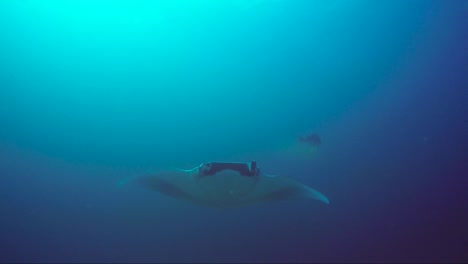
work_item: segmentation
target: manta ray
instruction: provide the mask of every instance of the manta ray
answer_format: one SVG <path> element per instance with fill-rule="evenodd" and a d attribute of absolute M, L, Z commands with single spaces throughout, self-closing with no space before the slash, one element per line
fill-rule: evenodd
<path fill-rule="evenodd" d="M 168 196 L 196 204 L 219 208 L 229 208 L 242 206 L 262 202 L 267 202 L 283 200 L 300 197 L 310 198 L 329 205 L 329 199 L 319 192 L 305 185 L 290 178 L 282 176 L 274 176 L 261 173 L 255 161 L 248 163 L 234 163 L 212 162 L 204 163 L 189 170 L 177 169 L 160 171 L 156 173 L 143 176 L 137 179 L 137 183 L 150 190 L 155 191 Z"/>

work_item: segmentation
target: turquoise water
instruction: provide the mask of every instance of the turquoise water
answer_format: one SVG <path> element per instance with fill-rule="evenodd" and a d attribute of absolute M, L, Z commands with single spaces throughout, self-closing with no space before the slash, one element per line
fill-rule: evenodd
<path fill-rule="evenodd" d="M 455 261 L 467 260 L 456 231 L 463 218 L 459 204 L 447 203 L 465 193 L 455 179 L 466 174 L 467 98 L 467 1 L 442 1 L 208 0 L 111 1 L 107 0 L 6 0 L 0 2 L 0 167 L 3 217 L 1 221 L 0 260 L 20 262 L 45 261 L 187 261 Z M 124 179 L 170 167 L 190 168 L 206 161 L 248 161 L 254 158 L 267 173 L 285 175 L 309 184 L 329 197 L 332 206 L 326 207 L 306 201 L 291 201 L 220 212 L 187 204 L 131 186 L 117 184 Z M 312 155 L 287 151 L 300 134 L 318 133 L 323 143 Z M 435 233 L 438 238 L 428 241 L 422 234 Z"/>
<path fill-rule="evenodd" d="M 363 96 L 377 89 L 380 79 L 389 77 L 403 61 L 417 32 L 422 31 L 431 3 L 419 3 L 394 5 L 362 2 L 292 1 L 135 1 L 4 1 L 2 5 L 4 75 L 10 85 L 21 88 L 2 89 L 2 97 L 10 124 L 4 134 L 60 156 L 69 156 L 74 159 L 151 165 L 200 156 L 200 160 L 265 147 L 300 133 L 318 129 L 323 122 L 339 115 Z"/>

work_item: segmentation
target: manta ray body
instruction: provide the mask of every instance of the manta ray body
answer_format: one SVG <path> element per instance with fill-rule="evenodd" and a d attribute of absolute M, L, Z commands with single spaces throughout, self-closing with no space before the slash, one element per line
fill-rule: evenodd
<path fill-rule="evenodd" d="M 143 176 L 138 179 L 138 183 L 148 189 L 161 193 L 165 195 L 197 204 L 213 207 L 223 208 L 236 207 L 261 202 L 265 202 L 282 200 L 300 197 L 310 198 L 324 203 L 329 205 L 329 200 L 321 193 L 305 185 L 290 178 L 279 176 L 272 176 L 261 173 L 255 162 L 247 163 L 233 163 L 207 162 L 189 170 L 176 169 L 161 171 L 154 174 Z"/>

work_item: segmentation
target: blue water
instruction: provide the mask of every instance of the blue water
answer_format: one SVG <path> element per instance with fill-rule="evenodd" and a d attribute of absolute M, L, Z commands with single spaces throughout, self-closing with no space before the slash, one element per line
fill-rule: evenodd
<path fill-rule="evenodd" d="M 468 139 L 468 1 L 322 0 L 201 0 L 122 1 L 99 0 L 4 0 L 0 5 L 0 262 L 464 262 L 468 261 L 467 233 Z M 328 206 L 304 199 L 264 203 L 233 209 L 214 209 L 183 202 L 121 181 L 172 167 L 190 168 L 206 161 L 248 161 L 256 159 L 264 172 L 293 178 L 320 191 L 331 200 Z M 300 133 L 319 133 L 322 143 L 311 155 L 285 151 Z"/>

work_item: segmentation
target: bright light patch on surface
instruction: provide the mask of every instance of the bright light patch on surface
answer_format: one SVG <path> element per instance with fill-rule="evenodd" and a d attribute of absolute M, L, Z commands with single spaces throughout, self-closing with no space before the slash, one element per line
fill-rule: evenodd
<path fill-rule="evenodd" d="M 248 25 L 242 25 L 242 21 L 232 22 L 241 17 L 244 8 L 255 8 L 266 2 L 270 5 L 276 1 L 256 0 L 227 0 L 223 1 L 209 0 L 161 0 L 155 1 L 147 0 L 125 1 L 99 0 L 45 0 L 41 1 L 25 0 L 11 5 L 17 5 L 25 17 L 19 17 L 22 23 L 30 32 L 39 37 L 43 44 L 55 50 L 65 49 L 75 54 L 86 55 L 90 53 L 94 58 L 124 55 L 135 56 L 143 56 L 151 60 L 152 56 L 162 56 L 158 61 L 166 61 L 168 54 L 174 56 L 170 63 L 179 63 L 174 61 L 182 59 L 181 64 L 186 59 L 204 52 L 198 50 L 204 46 L 208 46 L 221 37 L 216 31 L 227 35 L 229 31 L 240 30 Z M 255 28 L 255 24 L 247 26 Z"/>
<path fill-rule="evenodd" d="M 249 39 L 242 36 L 250 30 L 255 31 L 256 24 L 241 23 L 246 8 L 253 9 L 267 3 L 271 6 L 277 1 L 255 0 L 157 0 L 116 1 L 112 0 L 26 0 L 11 3 L 19 13 L 14 18 L 24 33 L 21 37 L 25 44 L 35 43 L 24 50 L 29 54 L 29 65 L 44 72 L 42 76 L 54 79 L 56 75 L 64 76 L 73 83 L 60 86 L 68 88 L 52 89 L 43 92 L 58 98 L 64 98 L 89 104 L 102 103 L 102 96 L 107 95 L 106 102 L 127 102 L 144 98 L 157 97 L 164 105 L 171 101 L 173 105 L 188 103 L 183 97 L 199 100 L 205 100 L 217 95 L 218 84 L 213 88 L 213 80 L 225 77 L 242 79 L 231 75 L 240 64 L 238 53 L 249 45 Z"/>

